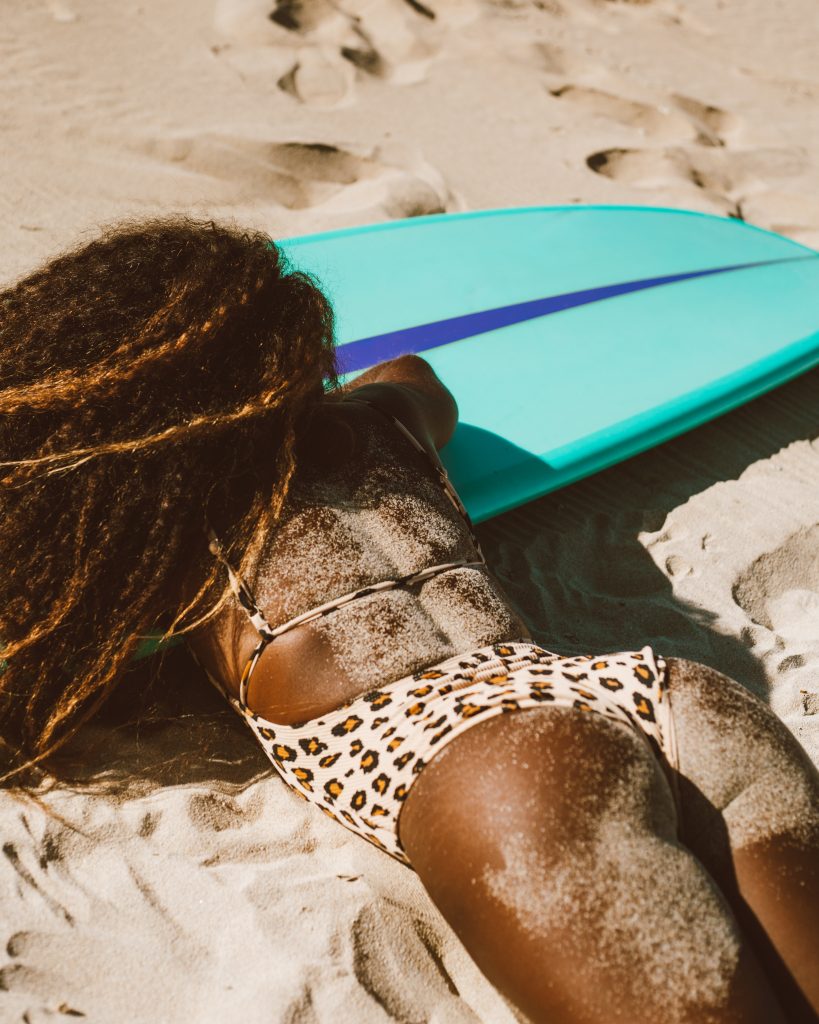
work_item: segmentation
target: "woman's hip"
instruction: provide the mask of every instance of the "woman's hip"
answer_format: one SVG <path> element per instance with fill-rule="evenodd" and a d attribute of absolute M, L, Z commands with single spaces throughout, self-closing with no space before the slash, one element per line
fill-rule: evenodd
<path fill-rule="evenodd" d="M 603 655 L 560 656 L 528 641 L 493 644 L 446 660 L 357 699 L 329 715 L 294 727 L 248 720 L 280 774 L 296 792 L 319 806 L 325 813 L 403 862 L 409 863 L 398 834 L 399 815 L 411 789 L 429 763 L 465 733 L 498 716 L 532 708 L 570 708 L 575 714 L 599 716 L 617 722 L 638 734 L 654 753 L 669 753 L 673 730 L 665 686 L 665 663 L 649 648 Z"/>

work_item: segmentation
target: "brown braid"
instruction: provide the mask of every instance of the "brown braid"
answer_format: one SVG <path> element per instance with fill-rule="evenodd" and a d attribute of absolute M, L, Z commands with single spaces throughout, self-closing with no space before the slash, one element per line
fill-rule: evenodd
<path fill-rule="evenodd" d="M 280 512 L 295 468 L 295 442 L 299 425 L 336 381 L 332 307 L 308 275 L 290 270 L 279 250 L 263 234 L 179 218 L 115 227 L 95 241 L 58 258 L 0 294 L 0 638 L 6 666 L 0 677 L 0 737 L 17 752 L 17 771 L 55 752 L 99 707 L 121 679 L 143 635 L 151 632 L 184 633 L 215 615 L 230 593 L 224 574 L 208 550 L 206 516 L 241 573 L 251 573 L 260 548 Z"/>

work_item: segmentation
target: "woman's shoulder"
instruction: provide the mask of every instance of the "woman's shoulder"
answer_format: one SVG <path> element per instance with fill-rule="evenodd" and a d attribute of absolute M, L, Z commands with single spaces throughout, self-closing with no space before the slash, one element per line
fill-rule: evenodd
<path fill-rule="evenodd" d="M 375 407 L 384 414 L 398 419 L 425 448 L 434 452 L 445 445 L 454 431 L 458 416 L 458 409 L 454 397 L 422 359 L 410 364 L 410 370 L 405 372 L 393 371 L 396 376 L 366 382 L 343 391 L 336 399 L 336 404 L 366 404 Z"/>

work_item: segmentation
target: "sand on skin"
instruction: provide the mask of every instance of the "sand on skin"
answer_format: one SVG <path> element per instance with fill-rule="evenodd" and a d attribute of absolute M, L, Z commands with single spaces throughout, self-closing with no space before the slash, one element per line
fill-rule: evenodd
<path fill-rule="evenodd" d="M 64 246 L 121 217 L 181 211 L 236 220 L 282 236 L 413 215 L 493 207 L 586 202 L 677 206 L 736 216 L 819 247 L 818 31 L 811 0 L 796 0 L 773 16 L 763 0 L 721 7 L 701 1 L 551 0 L 535 4 L 517 0 L 350 0 L 346 3 L 233 0 L 93 4 L 90 0 L 45 0 L 10 8 L 0 31 L 0 115 L 4 136 L 1 194 L 2 278 L 9 282 Z M 198 1021 L 511 1023 L 516 1017 L 479 973 L 410 873 L 328 820 L 280 786 L 247 731 L 211 693 L 190 690 L 163 724 L 89 728 L 81 745 L 96 767 L 80 786 L 55 788 L 37 805 L 0 792 L 3 838 L 0 872 L 0 1019 L 45 1021 L 80 1012 L 88 1022 Z M 654 645 L 659 651 L 702 660 L 739 679 L 767 700 L 819 764 L 817 505 L 819 466 L 815 372 L 704 428 L 481 528 L 481 540 L 505 587 L 547 647 L 569 653 Z"/>

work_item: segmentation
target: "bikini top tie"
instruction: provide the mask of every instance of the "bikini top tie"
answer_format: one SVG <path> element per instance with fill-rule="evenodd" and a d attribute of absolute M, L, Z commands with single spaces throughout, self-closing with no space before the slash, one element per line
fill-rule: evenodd
<path fill-rule="evenodd" d="M 485 566 L 486 562 L 470 518 L 445 470 L 399 419 L 373 403 L 363 399 L 347 399 L 365 404 L 387 416 L 418 452 L 423 454 L 439 479 L 447 496 L 465 521 L 480 560 L 463 559 L 434 566 L 393 579 L 384 580 L 345 594 L 307 611 L 276 627 L 271 627 L 246 583 L 235 571 L 225 556 L 221 543 L 212 528 L 208 527 L 210 550 L 226 568 L 232 590 L 260 637 L 243 670 L 239 686 L 239 702 L 243 709 L 247 708 L 246 699 L 250 678 L 266 646 L 278 637 L 296 627 L 324 616 L 358 599 L 373 593 L 424 582 L 439 574 L 456 568 Z"/>

